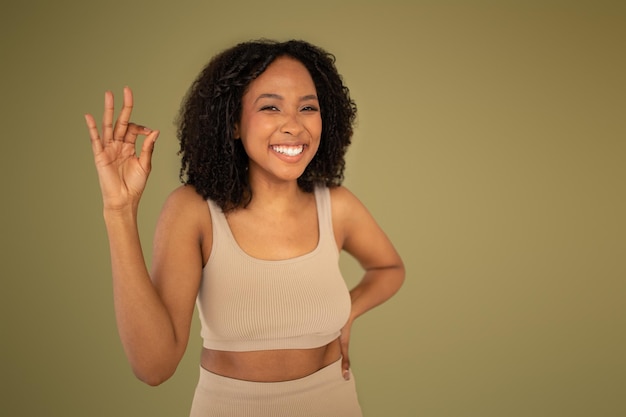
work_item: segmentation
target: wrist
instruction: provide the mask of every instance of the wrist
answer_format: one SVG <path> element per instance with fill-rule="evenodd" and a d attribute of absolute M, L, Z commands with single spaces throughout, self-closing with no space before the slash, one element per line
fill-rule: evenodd
<path fill-rule="evenodd" d="M 103 207 L 103 215 L 105 223 L 123 221 L 136 221 L 137 217 L 137 206 L 133 205 L 130 205 L 122 207 Z"/>

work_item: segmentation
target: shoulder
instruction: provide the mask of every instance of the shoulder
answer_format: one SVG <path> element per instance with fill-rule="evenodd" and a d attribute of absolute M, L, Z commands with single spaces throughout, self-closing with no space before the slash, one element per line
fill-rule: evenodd
<path fill-rule="evenodd" d="M 349 216 L 352 212 L 354 215 L 354 210 L 360 211 L 365 209 L 364 205 L 361 202 L 349 189 L 343 186 L 329 187 L 331 203 L 333 210 L 334 219 L 336 214 L 339 219 L 345 216 L 351 217 Z"/>
<path fill-rule="evenodd" d="M 170 193 L 165 202 L 164 208 L 174 208 L 178 210 L 190 211 L 199 209 L 201 207 L 205 207 L 207 204 L 206 200 L 197 192 L 194 186 L 190 185 L 181 185 Z"/>
<path fill-rule="evenodd" d="M 172 191 L 166 200 L 161 213 L 157 227 L 157 233 L 156 237 L 164 241 L 177 242 L 183 242 L 178 245 L 183 247 L 186 243 L 194 246 L 199 245 L 202 251 L 205 263 L 212 243 L 211 237 L 212 232 L 211 216 L 207 201 L 190 185 L 183 185 Z"/>
<path fill-rule="evenodd" d="M 357 196 L 344 186 L 338 186 L 329 188 L 330 192 L 331 207 L 333 227 L 339 248 L 343 248 L 347 241 L 361 229 L 373 220 L 367 209 L 357 197 Z"/>
<path fill-rule="evenodd" d="M 331 190 L 331 199 L 333 206 L 333 215 L 337 214 L 337 221 L 333 218 L 335 232 L 342 249 L 351 254 L 365 269 L 381 268 L 403 264 L 390 240 L 366 207 L 354 194 L 344 187 L 337 187 Z"/>
<path fill-rule="evenodd" d="M 182 185 L 171 192 L 164 204 L 161 217 L 163 221 L 174 222 L 179 225 L 185 224 L 189 226 L 201 226 L 207 222 L 207 219 L 210 226 L 210 213 L 207 202 L 196 190 L 192 185 Z"/>

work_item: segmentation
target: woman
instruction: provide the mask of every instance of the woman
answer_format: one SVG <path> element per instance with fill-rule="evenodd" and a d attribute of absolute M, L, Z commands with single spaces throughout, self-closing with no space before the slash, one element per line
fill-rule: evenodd
<path fill-rule="evenodd" d="M 91 115 L 86 116 L 104 204 L 104 217 L 110 243 L 116 318 L 124 349 L 136 376 L 150 385 L 159 385 L 173 374 L 186 349 L 195 302 L 200 312 L 203 342 L 199 381 L 193 401 L 191 416 L 361 416 L 354 383 L 350 373 L 348 349 L 351 325 L 357 317 L 391 297 L 403 283 L 405 267 L 390 241 L 358 199 L 342 186 L 345 152 L 351 139 L 356 108 L 335 67 L 333 55 L 305 42 L 244 42 L 214 57 L 192 85 L 181 109 L 178 132 L 182 158 L 181 179 L 185 183 L 168 197 L 159 219 L 154 241 L 152 270 L 146 269 L 137 229 L 137 208 L 149 174 L 152 152 L 159 132 L 130 122 L 133 100 L 131 89 L 125 88 L 123 109 L 114 123 L 113 94 L 106 92 L 102 135 Z M 355 257 L 366 271 L 361 282 L 351 290 L 347 289 L 337 266 L 341 249 Z M 146 135 L 138 156 L 134 148 L 139 135 Z"/>

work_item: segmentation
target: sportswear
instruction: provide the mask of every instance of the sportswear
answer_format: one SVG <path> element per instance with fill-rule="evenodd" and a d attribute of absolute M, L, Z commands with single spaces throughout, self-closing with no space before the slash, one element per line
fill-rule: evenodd
<path fill-rule="evenodd" d="M 207 200 L 211 214 L 213 234 L 212 247 L 208 262 L 203 269 L 203 275 L 196 302 L 199 312 L 203 345 L 207 349 L 230 351 L 249 351 L 283 349 L 305 349 L 323 346 L 337 338 L 349 317 L 351 306 L 350 294 L 339 269 L 339 253 L 333 233 L 330 193 L 327 187 L 318 187 L 314 190 L 318 220 L 318 244 L 313 251 L 293 258 L 275 261 L 259 259 L 248 255 L 237 243 L 228 224 L 226 216 L 214 202 Z"/>

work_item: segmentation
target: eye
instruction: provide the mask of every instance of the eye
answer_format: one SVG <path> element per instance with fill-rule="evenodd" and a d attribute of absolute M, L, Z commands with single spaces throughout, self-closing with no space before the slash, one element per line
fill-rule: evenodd
<path fill-rule="evenodd" d="M 319 111 L 319 108 L 313 105 L 306 105 L 308 106 L 304 106 L 301 110 L 307 112 L 315 112 Z"/>
<path fill-rule="evenodd" d="M 279 111 L 279 110 L 276 106 L 272 105 L 268 105 L 261 107 L 260 111 Z"/>

